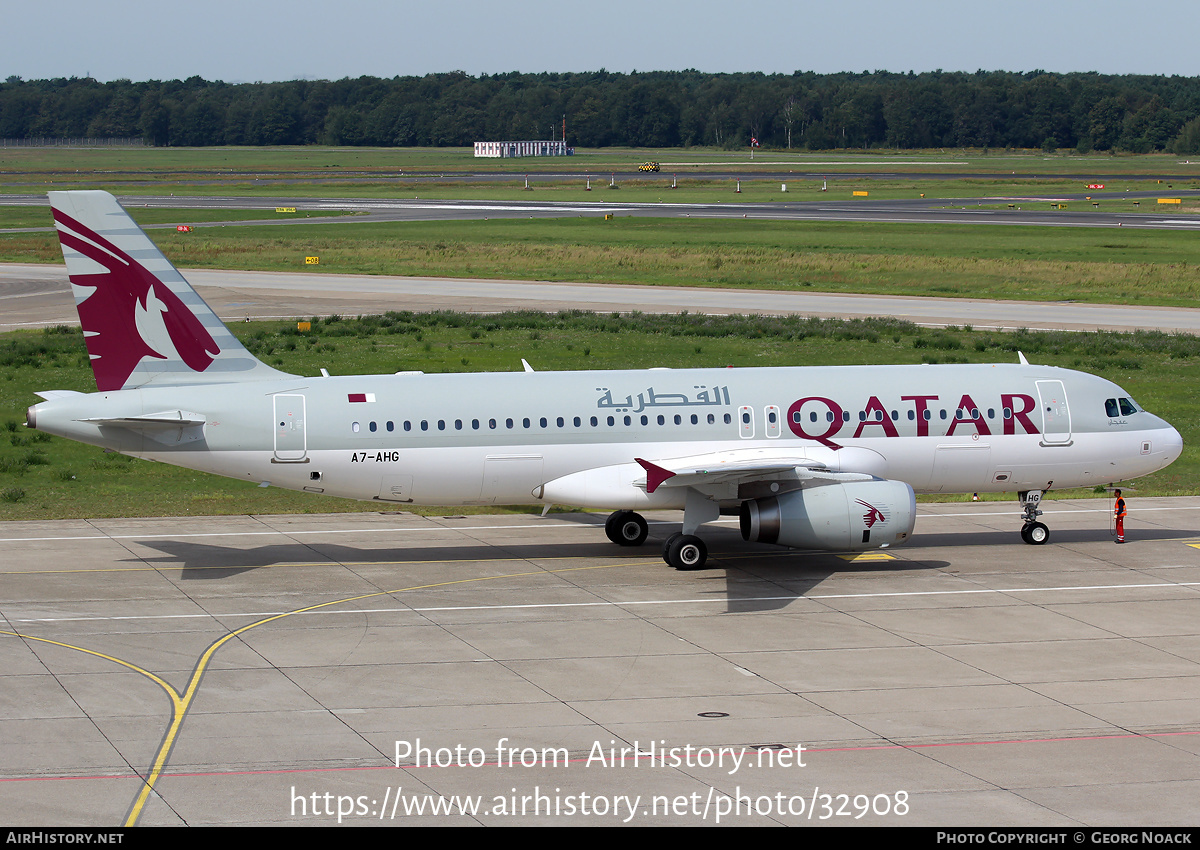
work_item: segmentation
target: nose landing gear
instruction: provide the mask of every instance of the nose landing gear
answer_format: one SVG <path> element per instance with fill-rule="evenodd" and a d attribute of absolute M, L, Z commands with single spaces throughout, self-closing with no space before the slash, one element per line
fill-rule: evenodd
<path fill-rule="evenodd" d="M 1043 490 L 1020 491 L 1018 495 L 1023 509 L 1024 524 L 1021 531 L 1021 538 L 1029 545 L 1042 545 L 1048 541 L 1050 534 L 1048 527 L 1036 519 L 1044 513 L 1039 508 Z"/>

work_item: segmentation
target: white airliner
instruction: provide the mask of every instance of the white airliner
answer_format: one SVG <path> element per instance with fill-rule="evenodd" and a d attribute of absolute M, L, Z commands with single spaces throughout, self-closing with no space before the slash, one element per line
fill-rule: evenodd
<path fill-rule="evenodd" d="M 677 569 L 700 569 L 708 554 L 697 528 L 723 514 L 738 514 L 744 539 L 791 547 L 855 551 L 890 546 L 908 540 L 915 524 L 915 493 L 1018 492 L 1024 509 L 1023 539 L 1045 544 L 1050 532 L 1038 519 L 1040 495 L 1051 488 L 1090 486 L 1141 476 L 1165 467 L 1181 454 L 1182 438 L 1167 422 L 1141 409 L 1118 385 L 1086 373 L 1027 364 L 951 365 L 426 374 L 303 377 L 282 373 L 260 362 L 242 346 L 108 192 L 50 192 L 50 199 L 99 392 L 48 391 L 26 414 L 29 427 L 135 456 L 254 482 L 357 499 L 419 505 L 555 504 L 614 510 L 605 527 L 613 543 L 639 546 L 648 535 L 641 509 L 683 509 L 682 530 L 664 543 L 664 559 Z"/>

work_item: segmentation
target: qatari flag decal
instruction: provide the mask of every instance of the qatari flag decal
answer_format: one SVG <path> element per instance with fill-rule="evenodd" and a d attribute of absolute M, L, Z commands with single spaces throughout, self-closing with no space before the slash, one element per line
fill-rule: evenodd
<path fill-rule="evenodd" d="M 347 395 L 349 403 L 374 403 L 376 400 L 375 394 L 371 393 L 351 393 Z"/>

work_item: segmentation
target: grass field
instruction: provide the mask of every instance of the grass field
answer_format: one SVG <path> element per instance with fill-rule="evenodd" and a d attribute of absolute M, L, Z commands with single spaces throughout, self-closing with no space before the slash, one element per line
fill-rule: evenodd
<path fill-rule="evenodd" d="M 779 179 L 716 177 L 667 173 L 612 179 L 608 173 L 585 176 L 540 175 L 531 172 L 527 189 L 524 177 L 490 179 L 422 177 L 365 179 L 358 177 L 308 179 L 286 176 L 250 181 L 244 176 L 214 181 L 179 181 L 168 185 L 180 197 L 286 197 L 298 199 L 303 213 L 303 198 L 533 201 L 581 204 L 764 203 L 841 203 L 860 204 L 881 200 L 927 201 L 934 208 L 945 206 L 949 203 L 990 206 L 1009 199 L 1026 205 L 1027 209 L 1050 210 L 1053 203 L 1070 196 L 1096 194 L 1104 212 L 1158 212 L 1154 197 L 1200 191 L 1200 180 L 1178 181 L 1170 185 L 1149 179 L 1132 177 L 1106 182 L 1103 192 L 1088 190 L 1083 180 L 1013 178 L 1009 176 L 938 179 L 927 177 L 784 177 Z M 21 192 L 41 194 L 50 189 L 101 188 L 124 196 L 160 196 L 165 193 L 161 178 L 120 177 L 108 172 L 83 177 L 75 176 L 23 188 Z M 1195 215 L 1198 199 L 1185 197 L 1185 204 L 1170 206 L 1171 214 Z M 1091 210 L 1093 205 L 1076 196 L 1068 207 L 1074 211 Z M 869 193 L 866 197 L 853 195 L 856 191 Z M 1124 197 L 1139 192 L 1143 198 Z"/>
<path fill-rule="evenodd" d="M 1195 234 L 1179 231 L 1033 227 L 840 223 L 707 219 L 659 219 L 624 216 L 607 222 L 598 217 L 447 222 L 359 223 L 198 229 L 191 233 L 152 231 L 151 236 L 177 266 L 285 271 L 303 270 L 305 256 L 319 255 L 324 272 L 655 284 L 1036 300 L 1195 306 L 1200 292 L 1200 266 Z M 0 262 L 62 262 L 53 233 L 0 234 Z"/>
<path fill-rule="evenodd" d="M 323 270 L 333 272 L 818 290 L 822 291 L 1194 306 L 1200 293 L 1200 271 L 1193 233 L 1087 229 L 629 218 L 603 222 L 597 218 L 306 225 L 301 201 L 295 227 L 198 228 L 193 234 L 156 231 L 154 237 L 177 266 L 288 271 L 303 268 L 305 256 L 320 255 Z M 516 199 L 603 203 L 830 201 L 851 204 L 877 199 L 955 197 L 988 209 L 1086 191 L 1083 180 L 1052 175 L 1097 170 L 1121 175 L 1105 179 L 1105 192 L 1146 191 L 1165 194 L 1200 185 L 1198 179 L 1162 183 L 1150 175 L 1200 173 L 1200 165 L 1171 156 L 1048 156 L 1036 153 L 962 152 L 760 153 L 755 168 L 833 169 L 826 193 L 812 177 L 790 182 L 784 195 L 777 180 L 746 179 L 737 195 L 734 181 L 691 175 L 696 170 L 740 166 L 742 153 L 696 149 L 667 151 L 586 150 L 571 158 L 476 160 L 467 149 L 331 149 L 327 148 L 97 149 L 0 149 L 0 191 L 28 191 L 91 184 L 122 192 L 320 196 Z M 525 192 L 522 180 L 459 182 L 404 178 L 401 173 L 523 168 L 542 176 L 582 166 L 598 173 L 590 193 L 578 178 L 537 181 Z M 0 234 L 0 261 L 59 263 L 61 258 L 52 234 Z M 133 204 L 130 211 L 142 223 L 242 221 L 276 213 L 140 210 Z M 667 172 L 607 187 L 606 168 L 629 168 L 649 158 L 686 170 L 674 191 Z M 45 208 L 0 208 L 0 228 L 49 225 Z M 1105 197 L 1100 209 L 1148 212 L 1155 203 Z M 877 172 L 880 178 L 836 178 L 836 168 Z M 1170 208 L 1171 215 L 1195 215 L 1200 201 Z M 1088 202 L 1071 202 L 1070 211 L 1091 210 Z M 928 173 L 976 175 L 951 180 Z M 853 197 L 854 190 L 869 191 L 868 199 Z"/>
<path fill-rule="evenodd" d="M 311 333 L 298 333 L 294 323 L 246 323 L 231 328 L 260 358 L 286 371 L 314 376 L 322 366 L 334 374 L 388 373 L 412 368 L 429 372 L 520 371 L 522 356 L 540 370 L 668 367 L 806 365 L 940 362 L 1014 362 L 1019 349 L 1033 362 L 1096 371 L 1124 386 L 1141 405 L 1174 423 L 1184 437 L 1184 454 L 1172 467 L 1137 482 L 1138 495 L 1195 495 L 1200 486 L 1200 338 L 1157 334 L 988 333 L 963 329 L 931 331 L 893 320 L 846 321 L 791 318 L 565 314 L 557 316 L 531 313 L 488 316 L 436 313 L 391 315 L 364 320 L 333 318 L 317 320 Z M 0 520 L 70 517 L 230 514 L 369 510 L 361 503 L 271 489 L 129 458 L 25 429 L 24 409 L 37 401 L 36 389 L 95 390 L 79 330 L 51 329 L 45 332 L 17 332 L 0 336 Z"/>
<path fill-rule="evenodd" d="M 244 182 L 179 187 L 180 196 L 297 197 L 447 200 L 531 201 L 581 204 L 764 203 L 867 203 L 872 200 L 922 200 L 937 208 L 949 200 L 974 205 L 1008 199 L 1044 198 L 1038 209 L 1050 209 L 1051 201 L 1088 192 L 1083 181 L 979 179 L 940 180 L 925 178 L 804 177 L 776 179 L 660 175 L 612 178 L 608 173 L 589 177 L 530 177 L 528 189 L 522 177 L 500 180 L 421 178 L 376 181 L 352 180 L 297 182 L 291 180 L 253 184 Z M 1132 178 L 1106 184 L 1106 193 L 1149 193 L 1170 195 L 1178 190 L 1200 191 L 1200 182 L 1159 186 L 1155 181 Z M 1154 199 L 1141 198 L 1141 207 L 1133 207 L 1133 199 L 1104 197 L 1105 211 L 1154 211 Z M 126 186 L 111 181 L 93 186 L 132 196 L 161 194 L 152 187 Z M 1071 207 L 1076 210 L 1091 209 L 1091 205 L 1078 198 Z M 1171 213 L 1195 212 L 1194 207 L 1175 206 Z M 853 195 L 857 191 L 869 192 L 866 197 Z"/>
<path fill-rule="evenodd" d="M 174 208 L 167 209 L 130 206 L 127 211 L 138 224 L 145 226 L 187 224 L 207 222 L 274 220 L 294 221 L 309 217 L 303 210 L 296 213 L 277 213 L 274 207 L 264 207 L 260 210 L 229 210 Z M 0 229 L 17 228 L 54 227 L 49 206 L 0 206 Z M 322 211 L 321 216 L 353 215 L 352 212 Z"/>
<path fill-rule="evenodd" d="M 749 150 L 732 151 L 704 148 L 670 149 L 578 149 L 573 157 L 533 157 L 518 159 L 475 158 L 471 148 L 335 148 L 307 146 L 286 148 L 232 147 L 184 148 L 0 148 L 0 185 L 50 179 L 91 179 L 105 172 L 118 178 L 131 174 L 168 181 L 192 178 L 235 179 L 248 173 L 251 177 L 288 176 L 397 176 L 405 172 L 433 173 L 455 171 L 590 172 L 631 171 L 644 161 L 659 161 L 663 172 L 708 169 L 829 172 L 873 170 L 908 173 L 947 172 L 1011 174 L 1200 175 L 1200 160 L 1166 154 L 1137 155 L 1079 154 L 1066 151 L 1048 155 L 1041 151 L 1009 151 L 972 149 L 940 151 L 869 150 L 815 152 L 760 150 L 751 158 Z"/>

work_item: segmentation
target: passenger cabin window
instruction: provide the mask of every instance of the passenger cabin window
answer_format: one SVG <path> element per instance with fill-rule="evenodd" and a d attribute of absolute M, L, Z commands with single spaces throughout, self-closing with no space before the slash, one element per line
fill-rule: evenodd
<path fill-rule="evenodd" d="M 744 439 L 749 439 L 754 437 L 754 424 L 752 410 L 749 406 L 741 406 L 738 411 L 739 421 L 739 436 Z"/>

